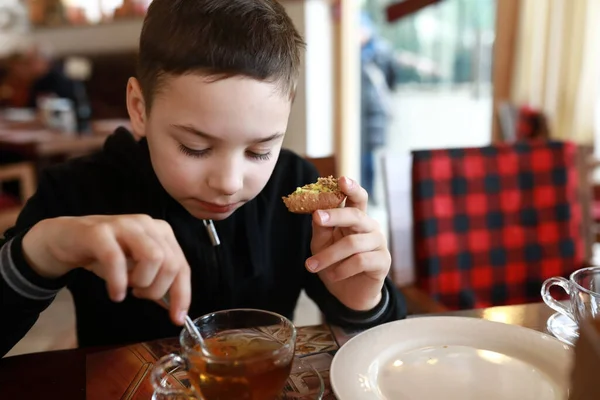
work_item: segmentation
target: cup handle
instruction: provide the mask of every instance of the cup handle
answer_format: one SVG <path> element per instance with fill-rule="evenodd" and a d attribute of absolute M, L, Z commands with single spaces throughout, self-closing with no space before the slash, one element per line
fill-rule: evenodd
<path fill-rule="evenodd" d="M 174 354 L 170 354 L 163 357 L 156 362 L 151 373 L 151 382 L 155 390 L 153 399 L 195 399 L 200 400 L 191 389 L 181 388 L 175 388 L 167 386 L 167 378 L 177 369 L 182 369 L 187 371 L 187 364 L 184 358 L 179 355 Z"/>
<path fill-rule="evenodd" d="M 543 283 L 541 291 L 542 296 L 543 300 L 548 306 L 561 314 L 566 316 L 570 318 L 571 320 L 576 321 L 575 317 L 571 310 L 567 307 L 561 303 L 556 300 L 550 293 L 550 288 L 555 285 L 563 288 L 568 295 L 571 296 L 570 284 L 568 280 L 562 277 L 553 277 L 548 279 Z"/>

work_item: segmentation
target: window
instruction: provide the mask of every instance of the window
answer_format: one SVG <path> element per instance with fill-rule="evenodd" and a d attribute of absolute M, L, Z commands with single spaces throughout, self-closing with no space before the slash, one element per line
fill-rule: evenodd
<path fill-rule="evenodd" d="M 387 219 L 383 205 L 383 182 L 379 169 L 381 164 L 379 158 L 382 153 L 407 153 L 411 150 L 422 149 L 481 146 L 491 143 L 492 109 L 492 59 L 495 34 L 496 0 L 447 0 L 427 7 L 398 21 L 387 22 L 385 8 L 398 0 L 363 0 L 361 19 L 361 146 L 361 183 L 371 194 L 370 213 L 384 225 Z"/>

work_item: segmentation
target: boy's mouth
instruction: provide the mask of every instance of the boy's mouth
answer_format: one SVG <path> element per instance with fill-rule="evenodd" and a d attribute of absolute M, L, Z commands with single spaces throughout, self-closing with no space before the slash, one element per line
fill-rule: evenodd
<path fill-rule="evenodd" d="M 200 206 L 202 208 L 206 211 L 217 214 L 224 214 L 232 211 L 236 209 L 242 202 L 227 204 L 219 204 L 201 201 L 202 200 L 195 200 Z"/>

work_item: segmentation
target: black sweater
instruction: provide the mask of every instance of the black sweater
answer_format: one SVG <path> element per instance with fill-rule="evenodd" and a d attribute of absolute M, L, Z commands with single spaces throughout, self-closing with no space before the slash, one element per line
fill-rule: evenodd
<path fill-rule="evenodd" d="M 375 309 L 367 312 L 356 312 L 347 308 L 328 292 L 318 276 L 307 272 L 304 265 L 310 254 L 311 216 L 293 214 L 287 211 L 281 199 L 297 187 L 315 181 L 318 175 L 312 165 L 290 151 L 282 150 L 272 176 L 261 193 L 225 220 L 214 223 L 222 244 L 213 247 L 202 220 L 197 220 L 165 192 L 153 171 L 146 141 L 136 142 L 128 131 L 119 128 L 106 142 L 102 152 L 52 167 L 44 172 L 36 194 L 28 201 L 15 226 L 7 232 L 0 245 L 0 356 L 6 353 L 24 336 L 61 288 L 66 287 L 71 291 L 75 304 L 79 346 L 122 344 L 176 336 L 181 329 L 171 322 L 167 311 L 153 302 L 129 296 L 121 303 L 114 303 L 109 299 L 103 280 L 85 269 L 77 269 L 57 280 L 44 279 L 35 273 L 24 260 L 21 244 L 23 235 L 35 224 L 44 219 L 61 216 L 144 214 L 167 221 L 171 226 L 192 270 L 192 304 L 189 311 L 192 318 L 221 309 L 244 307 L 270 310 L 291 318 L 302 288 L 317 303 L 329 322 L 350 328 L 364 328 L 405 317 L 405 306 L 400 294 L 388 279 L 385 284 L 382 301 Z"/>

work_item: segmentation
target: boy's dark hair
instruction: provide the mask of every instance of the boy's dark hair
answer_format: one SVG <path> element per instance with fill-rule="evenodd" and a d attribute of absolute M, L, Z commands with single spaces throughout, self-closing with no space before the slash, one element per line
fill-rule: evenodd
<path fill-rule="evenodd" d="M 239 75 L 265 81 L 278 83 L 282 92 L 293 96 L 299 72 L 300 53 L 304 43 L 282 5 L 277 0 L 154 0 L 149 7 L 141 33 L 138 60 L 138 77 L 148 110 L 151 108 L 153 97 L 160 88 L 164 76 L 200 73 L 216 80 Z"/>

